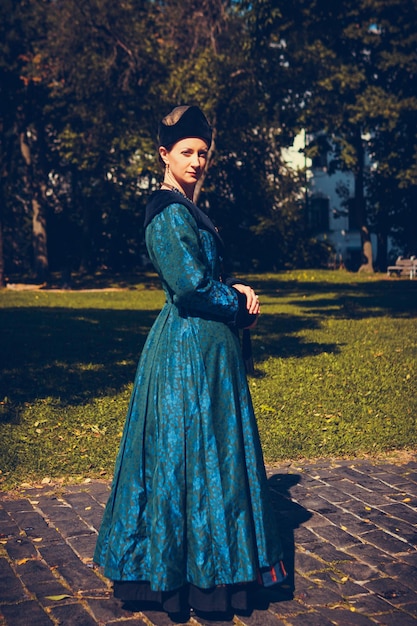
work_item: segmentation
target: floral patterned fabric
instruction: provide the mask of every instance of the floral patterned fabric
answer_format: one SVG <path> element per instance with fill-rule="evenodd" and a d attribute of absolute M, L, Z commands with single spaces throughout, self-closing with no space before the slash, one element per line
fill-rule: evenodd
<path fill-rule="evenodd" d="M 219 259 L 213 234 L 199 229 L 192 215 L 182 203 L 173 203 L 154 217 L 146 230 L 146 241 L 150 257 L 160 276 L 167 299 L 149 334 L 140 359 L 115 470 L 111 493 L 104 514 L 95 552 L 95 561 L 103 566 L 106 577 L 118 581 L 149 581 L 152 590 L 169 591 L 190 583 L 202 589 L 257 580 L 260 569 L 272 566 L 282 558 L 278 529 L 271 509 L 262 455 L 238 337 L 232 328 L 239 306 L 236 291 L 219 280 Z"/>

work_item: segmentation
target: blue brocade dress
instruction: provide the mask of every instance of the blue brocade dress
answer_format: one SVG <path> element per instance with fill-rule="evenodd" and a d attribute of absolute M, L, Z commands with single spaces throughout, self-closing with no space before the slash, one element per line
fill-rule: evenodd
<path fill-rule="evenodd" d="M 282 581 L 281 570 L 274 568 L 282 558 L 280 539 L 270 500 L 260 444 L 238 336 L 234 326 L 239 307 L 238 292 L 220 280 L 219 256 L 215 238 L 209 230 L 200 228 L 190 211 L 179 200 L 170 204 L 153 217 L 146 230 L 146 243 L 150 257 L 162 281 L 166 302 L 151 329 L 141 355 L 116 464 L 111 493 L 104 514 L 95 552 L 94 561 L 104 567 L 104 574 L 115 583 L 115 594 L 124 599 L 166 600 L 187 590 L 186 603 L 199 605 L 198 593 L 208 597 L 221 589 L 222 602 L 204 603 L 202 610 L 228 610 L 232 595 L 227 590 L 240 590 L 242 584 L 278 576 L 277 581 Z M 166 609 L 176 611 L 179 605 L 168 601 Z"/>

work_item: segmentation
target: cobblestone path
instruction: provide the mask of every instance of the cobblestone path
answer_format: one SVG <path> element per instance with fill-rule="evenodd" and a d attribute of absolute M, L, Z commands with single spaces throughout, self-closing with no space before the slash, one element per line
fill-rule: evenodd
<path fill-rule="evenodd" d="M 299 465 L 293 464 L 268 469 L 271 496 L 278 515 L 285 551 L 285 560 L 289 575 L 288 585 L 277 590 L 259 594 L 253 611 L 248 615 L 236 615 L 212 621 L 192 613 L 182 621 L 188 625 L 286 626 L 371 626 L 375 624 L 387 626 L 416 626 L 417 619 L 417 461 L 400 465 L 365 461 L 329 461 Z M 0 494 L 0 626 L 167 626 L 173 623 L 168 615 L 155 610 L 134 611 L 113 599 L 109 584 L 92 562 L 94 544 L 110 485 L 105 481 L 88 481 L 75 485 L 46 485 L 23 490 L 17 494 Z"/>

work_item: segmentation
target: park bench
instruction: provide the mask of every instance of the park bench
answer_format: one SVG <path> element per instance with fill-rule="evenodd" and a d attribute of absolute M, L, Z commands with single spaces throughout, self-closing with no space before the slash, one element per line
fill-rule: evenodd
<path fill-rule="evenodd" d="M 394 274 L 398 276 L 407 276 L 411 279 L 416 278 L 417 272 L 417 257 L 413 256 L 409 258 L 404 258 L 400 256 L 396 259 L 395 265 L 388 266 L 387 271 L 387 276 Z"/>

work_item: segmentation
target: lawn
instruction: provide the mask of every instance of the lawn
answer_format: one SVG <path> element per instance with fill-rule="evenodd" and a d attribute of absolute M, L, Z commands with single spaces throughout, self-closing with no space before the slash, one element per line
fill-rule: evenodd
<path fill-rule="evenodd" d="M 326 271 L 313 270 L 244 277 L 254 285 L 261 298 L 262 316 L 252 335 L 256 372 L 249 380 L 266 462 L 333 456 L 350 457 L 381 454 L 394 450 L 413 450 L 417 449 L 416 408 L 417 281 Z M 163 296 L 151 274 L 123 285 L 123 289 L 106 288 L 106 280 L 99 283 L 105 288 L 95 291 L 0 290 L 0 369 L 0 479 L 3 490 L 23 483 L 59 477 L 77 481 L 81 477 L 111 476 L 138 358 L 149 328 L 163 303 Z"/>

